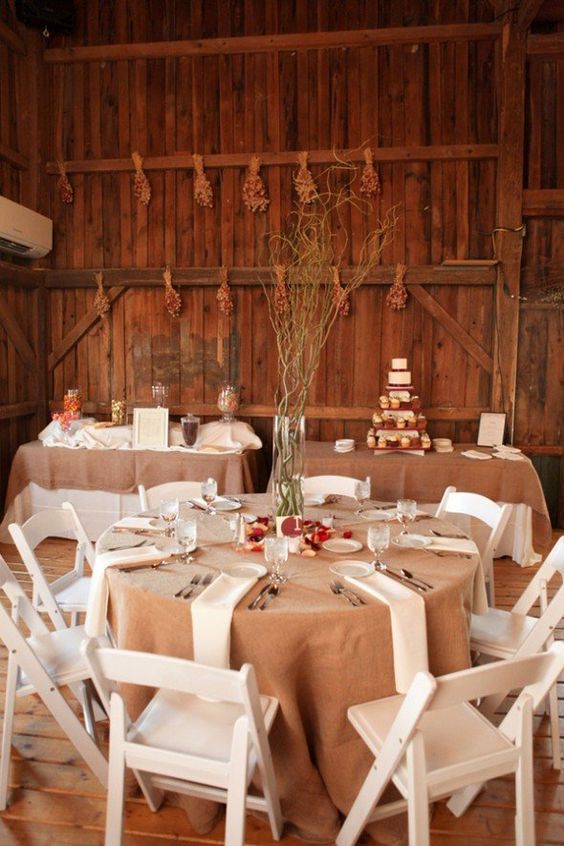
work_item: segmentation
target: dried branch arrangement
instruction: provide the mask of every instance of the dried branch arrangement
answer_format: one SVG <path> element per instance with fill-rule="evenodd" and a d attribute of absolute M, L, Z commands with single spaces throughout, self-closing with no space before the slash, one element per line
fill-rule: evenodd
<path fill-rule="evenodd" d="M 63 161 L 57 160 L 57 167 L 60 175 L 57 183 L 60 199 L 65 204 L 72 204 L 74 199 L 74 191 L 72 185 L 69 180 L 66 171 L 65 164 Z"/>
<path fill-rule="evenodd" d="M 308 167 L 308 151 L 303 151 L 298 154 L 299 169 L 297 173 L 293 178 L 294 186 L 300 202 L 304 204 L 308 204 L 314 202 L 317 197 L 317 187 L 312 174 Z"/>
<path fill-rule="evenodd" d="M 361 182 L 360 193 L 371 199 L 375 198 L 381 192 L 381 186 L 379 177 L 373 163 L 373 154 L 371 148 L 369 147 L 363 150 L 365 162 L 361 178 Z"/>
<path fill-rule="evenodd" d="M 266 211 L 270 202 L 268 196 L 266 187 L 260 175 L 260 169 L 261 161 L 258 156 L 252 155 L 247 175 L 242 189 L 244 205 L 253 213 L 258 211 L 262 212 Z"/>
<path fill-rule="evenodd" d="M 97 290 L 94 301 L 94 306 L 99 318 L 104 318 L 110 309 L 110 302 L 104 290 L 103 283 L 103 273 L 99 271 L 94 273 L 95 281 L 97 286 Z"/>
<path fill-rule="evenodd" d="M 386 305 L 393 310 L 400 310 L 406 307 L 408 296 L 408 292 L 404 280 L 407 270 L 407 266 L 402 264 L 397 264 L 395 271 L 394 281 L 386 297 Z"/>
<path fill-rule="evenodd" d="M 196 203 L 201 206 L 210 208 L 213 207 L 213 189 L 211 183 L 204 170 L 204 160 L 202 155 L 194 153 L 192 157 L 193 159 L 195 172 L 194 191 L 194 198 Z"/>
<path fill-rule="evenodd" d="M 148 206 L 151 199 L 151 187 L 148 179 L 143 170 L 143 159 L 138 152 L 132 152 L 132 158 L 135 169 L 134 182 L 134 195 L 142 205 Z"/>
<path fill-rule="evenodd" d="M 165 289 L 164 299 L 166 309 L 172 317 L 178 317 L 180 314 L 182 303 L 181 297 L 177 290 L 172 287 L 172 274 L 168 264 L 163 272 L 163 278 Z"/>
<path fill-rule="evenodd" d="M 217 295 L 218 308 L 221 313 L 225 315 L 230 315 L 233 311 L 234 306 L 231 291 L 228 280 L 228 267 L 222 266 L 219 271 L 220 277 L 220 283 Z"/>

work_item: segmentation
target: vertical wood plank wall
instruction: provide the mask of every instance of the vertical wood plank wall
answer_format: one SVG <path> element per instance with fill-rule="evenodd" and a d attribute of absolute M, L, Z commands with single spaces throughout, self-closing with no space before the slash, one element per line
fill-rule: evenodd
<path fill-rule="evenodd" d="M 240 382 L 251 423 L 266 438 L 275 387 L 275 351 L 263 293 L 254 269 L 266 266 L 268 233 L 281 227 L 292 207 L 296 151 L 309 150 L 316 176 L 332 148 L 352 150 L 360 164 L 364 145 L 375 151 L 383 191 L 367 221 L 355 213 L 344 221 L 351 234 L 342 256 L 343 269 L 357 261 L 363 235 L 390 206 L 397 206 L 398 230 L 371 282 L 354 294 L 351 315 L 339 321 L 328 344 L 311 396 L 308 437 L 327 439 L 345 435 L 363 439 L 392 355 L 407 355 L 425 409 L 429 409 L 431 435 L 475 440 L 479 412 L 491 407 L 496 329 L 494 269 L 440 266 L 446 260 L 491 259 L 497 188 L 498 98 L 501 40 L 487 0 L 444 2 L 257 0 L 152 4 L 135 0 L 114 4 L 93 0 L 77 6 L 77 26 L 72 36 L 54 36 L 45 51 L 37 52 L 39 113 L 35 138 L 18 137 L 16 110 L 0 120 L 0 192 L 26 202 L 35 166 L 38 208 L 54 219 L 54 250 L 45 265 L 48 393 L 53 409 L 60 405 L 65 387 L 78 384 L 95 413 L 107 411 L 111 397 L 125 395 L 132 403 L 148 400 L 153 380 L 169 382 L 173 412 L 193 409 L 212 416 L 218 382 L 228 377 Z M 562 445 L 558 358 L 561 347 L 561 307 L 521 304 L 515 439 L 535 445 Z M 526 104 L 526 189 L 562 188 L 561 121 L 562 59 L 530 65 Z M 528 217 L 523 256 L 525 286 L 535 288 L 562 272 L 562 219 Z M 491 33 L 382 44 L 354 42 L 326 46 L 307 37 L 394 27 L 479 24 L 491 24 Z M 253 153 L 264 154 L 262 172 L 271 200 L 267 213 L 252 215 L 241 202 L 246 162 Z M 236 310 L 222 339 L 215 300 L 218 269 L 224 263 L 230 270 Z M 204 154 L 215 200 L 213 209 L 202 209 L 193 202 L 192 152 Z M 410 297 L 406 310 L 394 313 L 384 304 L 397 262 L 407 263 Z M 133 197 L 131 151 L 144 155 L 153 195 L 148 209 Z M 95 288 L 93 270 L 104 269 L 107 288 L 117 288 L 108 319 L 91 320 Z M 168 263 L 184 300 L 180 319 L 171 318 L 164 309 L 161 273 Z M 54 161 L 65 160 L 76 198 L 70 207 L 59 201 Z M 150 52 L 151 43 L 227 39 L 212 49 Z M 2 158 L 2 144 L 29 159 L 27 172 Z M 0 67 L 19 61 L 15 50 L 0 40 Z M 261 37 L 295 35 L 298 41 L 264 46 Z M 226 360 L 217 364 L 218 332 Z M 0 101 L 8 102 L 10 91 L 0 82 Z M 19 430 L 8 443 L 8 453 L 21 441 Z M 70 61 L 66 47 L 77 49 Z"/>

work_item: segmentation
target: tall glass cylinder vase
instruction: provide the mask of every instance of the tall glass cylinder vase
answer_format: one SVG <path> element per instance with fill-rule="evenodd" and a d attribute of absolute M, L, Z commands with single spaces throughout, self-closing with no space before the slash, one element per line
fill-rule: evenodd
<path fill-rule="evenodd" d="M 292 516 L 300 517 L 303 521 L 303 486 L 305 451 L 305 416 L 294 417 L 276 415 L 274 419 L 273 440 L 272 486 L 273 490 L 273 508 L 275 517 Z"/>

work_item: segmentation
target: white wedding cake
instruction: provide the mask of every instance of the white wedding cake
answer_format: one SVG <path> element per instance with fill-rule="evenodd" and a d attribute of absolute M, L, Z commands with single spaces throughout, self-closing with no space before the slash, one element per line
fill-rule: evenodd
<path fill-rule="evenodd" d="M 407 369 L 407 358 L 393 358 L 391 364 L 391 369 L 388 373 L 388 386 L 387 384 L 388 390 L 412 388 L 411 379 L 411 371 Z"/>
<path fill-rule="evenodd" d="M 412 375 L 406 358 L 394 358 L 391 362 L 391 368 L 388 372 L 386 391 L 379 399 L 379 409 L 372 415 L 372 425 L 367 434 L 367 445 L 371 448 L 379 450 L 428 450 L 431 446 L 431 440 L 426 431 L 426 416 L 422 413 L 420 398 L 413 393 Z"/>

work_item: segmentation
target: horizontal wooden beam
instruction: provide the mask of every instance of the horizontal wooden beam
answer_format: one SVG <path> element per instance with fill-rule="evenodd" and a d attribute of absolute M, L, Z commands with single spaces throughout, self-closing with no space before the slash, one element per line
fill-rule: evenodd
<path fill-rule="evenodd" d="M 29 159 L 17 151 L 12 149 L 3 143 L 0 143 L 0 160 L 6 161 L 19 169 L 25 170 L 29 169 Z"/>
<path fill-rule="evenodd" d="M 564 189 L 528 189 L 523 191 L 523 216 L 530 217 L 564 217 Z"/>
<path fill-rule="evenodd" d="M 443 161 L 495 159 L 499 153 L 498 144 L 454 144 L 456 145 L 405 146 L 372 148 L 373 157 L 376 162 Z M 266 166 L 287 166 L 298 167 L 298 151 L 260 152 L 256 151 L 241 153 L 222 153 L 205 155 L 205 169 L 234 167 L 239 168 L 247 168 L 252 155 L 256 153 L 260 156 L 262 164 Z M 64 163 L 67 173 L 103 173 L 135 171 L 131 157 L 115 159 L 93 159 L 69 161 Z M 186 152 L 165 156 L 147 157 L 143 159 L 143 167 L 145 171 L 161 170 L 189 170 L 194 168 L 192 153 Z M 352 162 L 364 162 L 363 149 L 347 150 L 328 150 L 311 151 L 308 156 L 308 164 L 329 165 L 336 162 L 336 158 Z M 48 162 L 46 168 L 49 174 L 58 175 L 59 171 L 55 162 Z"/>
<path fill-rule="evenodd" d="M 23 55 L 27 53 L 25 43 L 21 37 L 4 22 L 0 20 L 0 39 L 10 46 L 15 51 Z"/>
<path fill-rule="evenodd" d="M 555 59 L 564 56 L 564 32 L 558 32 L 547 34 L 537 34 L 529 35 L 527 41 L 527 57 L 531 60 L 538 60 Z"/>
<path fill-rule="evenodd" d="M 472 41 L 497 38 L 501 30 L 500 24 L 472 23 L 423 26 L 412 26 L 342 31 L 329 31 L 281 34 L 142 43 L 132 43 L 46 49 L 43 55 L 45 63 L 58 63 L 131 60 L 204 56 L 316 49 L 330 49 L 424 43 Z"/>
<path fill-rule="evenodd" d="M 44 269 L 33 269 L 8 262 L 0 261 L 0 285 L 22 287 L 40 287 L 44 281 Z"/>
<path fill-rule="evenodd" d="M 95 322 L 100 318 L 95 308 L 91 308 L 74 326 L 61 341 L 48 357 L 48 370 L 52 371 L 57 364 L 66 354 L 86 333 Z M 125 287 L 112 287 L 107 292 L 107 296 L 110 303 L 114 302 L 124 291 Z"/>
<path fill-rule="evenodd" d="M 0 405 L 0 419 L 4 420 L 7 419 L 12 419 L 27 416 L 31 416 L 36 413 L 38 406 L 36 402 L 32 401 L 23 402 L 6 405 Z"/>
<path fill-rule="evenodd" d="M 371 406 L 307 406 L 305 411 L 306 417 L 310 419 L 337 420 L 341 419 L 366 421 L 368 427 L 375 408 Z M 488 410 L 486 407 L 439 407 L 425 409 L 425 414 L 428 420 L 437 420 L 466 421 L 479 419 L 480 414 Z M 185 414 L 189 408 L 191 413 L 207 417 L 218 417 L 217 404 L 191 402 L 186 404 L 169 407 L 170 416 L 180 416 Z M 240 407 L 238 414 L 239 418 L 272 418 L 275 413 L 275 405 L 263 404 L 243 404 Z M 88 402 L 83 402 L 83 414 L 109 416 L 111 412 L 109 403 Z M 51 401 L 49 405 L 51 411 L 57 411 L 62 409 L 62 401 Z M 143 401 L 129 401 L 130 408 L 143 406 Z"/>
<path fill-rule="evenodd" d="M 516 444 L 517 447 L 522 450 L 523 453 L 527 455 L 535 455 L 564 456 L 564 447 L 560 445 L 540 445 Z"/>
<path fill-rule="evenodd" d="M 406 284 L 461 285 L 483 286 L 494 285 L 496 280 L 495 269 L 491 266 L 461 266 L 432 265 L 410 267 L 405 280 Z M 162 287 L 162 268 L 107 268 L 103 270 L 105 283 L 112 286 L 135 287 Z M 94 286 L 93 275 L 97 269 L 45 270 L 45 287 L 50 288 L 90 288 Z M 177 287 L 197 287 L 216 286 L 219 282 L 219 267 L 207 267 L 203 268 L 172 268 L 173 284 Z M 229 284 L 235 287 L 260 286 L 262 280 L 267 283 L 271 280 L 269 267 L 249 268 L 229 268 Z M 363 285 L 389 285 L 394 281 L 395 266 L 384 266 L 373 269 Z M 352 270 L 343 267 L 340 277 L 346 282 L 350 277 Z"/>

